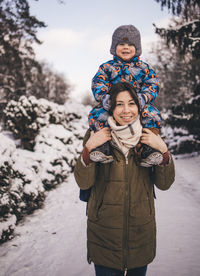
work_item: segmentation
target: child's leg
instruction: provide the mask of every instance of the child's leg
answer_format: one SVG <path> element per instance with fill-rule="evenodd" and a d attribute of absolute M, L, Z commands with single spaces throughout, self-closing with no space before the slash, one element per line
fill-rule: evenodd
<path fill-rule="evenodd" d="M 107 111 L 100 105 L 96 106 L 90 111 L 88 118 L 90 128 L 94 131 L 97 131 L 105 127 L 108 127 L 107 119 L 109 115 Z M 90 155 L 90 159 L 95 162 L 97 162 L 108 163 L 113 161 L 113 158 L 110 152 L 110 146 L 109 141 L 91 151 Z"/>
<path fill-rule="evenodd" d="M 135 151 L 137 156 L 137 160 L 140 165 L 142 166 L 149 167 L 153 165 L 157 165 L 161 163 L 163 159 L 162 154 L 158 151 L 145 144 L 143 144 L 139 143 L 136 147 Z M 143 128 L 147 128 L 151 130 L 156 135 L 160 134 L 160 130 L 162 119 L 159 111 L 153 106 L 149 104 L 148 106 L 147 104 L 142 114 L 142 122 Z"/>
<path fill-rule="evenodd" d="M 142 124 L 143 128 L 148 128 L 152 130 L 153 129 L 158 129 L 160 132 L 160 129 L 162 125 L 162 118 L 160 113 L 158 109 L 152 105 L 151 104 L 147 104 L 144 109 L 142 113 Z"/>
<path fill-rule="evenodd" d="M 90 129 L 91 129 L 95 132 L 103 128 L 108 126 L 107 120 L 109 115 L 107 111 L 100 105 L 97 105 L 91 110 L 88 116 L 88 120 Z"/>

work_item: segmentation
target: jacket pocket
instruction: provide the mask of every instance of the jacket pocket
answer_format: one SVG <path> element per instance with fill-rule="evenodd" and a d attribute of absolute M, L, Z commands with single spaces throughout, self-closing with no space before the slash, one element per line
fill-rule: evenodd
<path fill-rule="evenodd" d="M 148 195 L 145 199 L 138 202 L 134 202 L 136 203 L 132 205 L 130 209 L 130 214 L 132 221 L 134 225 L 142 225 L 147 223 L 152 220 L 152 215 L 153 217 L 151 203 L 149 198 Z"/>
<path fill-rule="evenodd" d="M 153 190 L 154 188 L 152 183 L 148 184 L 144 181 L 143 184 L 144 182 L 144 186 L 146 193 L 147 197 L 146 197 L 148 201 L 149 207 L 149 211 L 150 215 L 154 214 L 155 213 L 154 208 L 154 202 L 153 204 L 154 198 L 154 192 Z"/>
<path fill-rule="evenodd" d="M 92 187 L 91 191 L 91 195 L 88 202 L 88 219 L 92 221 L 97 221 L 98 219 L 98 217 L 99 211 L 103 203 L 104 195 L 106 188 L 106 181 L 103 181 L 99 184 L 101 185 L 96 185 Z"/>
<path fill-rule="evenodd" d="M 152 209 L 150 197 L 148 192 L 147 194 L 147 196 L 149 207 L 149 215 L 152 215 Z"/>
<path fill-rule="evenodd" d="M 88 219 L 94 222 L 97 220 L 97 203 L 93 197 L 91 195 L 88 202 L 87 211 Z"/>

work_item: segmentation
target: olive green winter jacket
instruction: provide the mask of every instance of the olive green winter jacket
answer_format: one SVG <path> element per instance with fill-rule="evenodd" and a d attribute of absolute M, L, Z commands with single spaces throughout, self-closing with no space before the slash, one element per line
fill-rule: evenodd
<path fill-rule="evenodd" d="M 112 147 L 112 153 L 114 157 L 114 161 L 108 164 L 96 163 L 92 163 L 86 167 L 82 162 L 80 156 L 77 162 L 74 174 L 78 185 L 83 190 L 92 187 L 91 195 L 88 204 L 87 242 L 88 250 L 88 261 L 100 265 L 121 270 L 134 268 L 146 265 L 154 259 L 156 250 L 156 228 L 153 189 L 153 183 L 161 190 L 166 190 L 173 184 L 175 175 L 173 160 L 171 159 L 168 165 L 164 166 L 155 166 L 154 170 L 136 165 L 134 157 L 134 152 L 130 150 L 127 160 L 119 149 Z M 89 132 L 87 132 L 86 139 L 87 139 Z"/>

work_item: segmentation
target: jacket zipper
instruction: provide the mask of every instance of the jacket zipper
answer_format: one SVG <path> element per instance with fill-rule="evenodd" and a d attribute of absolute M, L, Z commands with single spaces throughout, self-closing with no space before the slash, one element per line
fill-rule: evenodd
<path fill-rule="evenodd" d="M 121 152 L 124 157 L 125 161 L 125 179 L 126 183 L 125 192 L 125 196 L 124 201 L 125 199 L 124 208 L 124 225 L 123 230 L 124 228 L 123 235 L 123 252 L 124 250 L 123 257 L 123 269 L 126 276 L 127 270 L 127 260 L 128 244 L 127 239 L 128 241 L 128 224 L 129 206 L 129 191 L 128 174 L 128 156 L 125 156 L 123 152 L 117 147 L 113 144 L 112 143 L 113 148 L 117 149 L 120 153 Z"/>
<path fill-rule="evenodd" d="M 123 237 L 123 252 L 124 250 L 123 257 L 123 268 L 126 272 L 127 268 L 127 262 L 128 244 L 128 224 L 129 206 L 129 191 L 128 174 L 128 159 L 129 158 L 125 157 L 125 178 L 126 184 L 125 188 L 124 209 L 124 225 L 123 230 L 124 228 Z"/>

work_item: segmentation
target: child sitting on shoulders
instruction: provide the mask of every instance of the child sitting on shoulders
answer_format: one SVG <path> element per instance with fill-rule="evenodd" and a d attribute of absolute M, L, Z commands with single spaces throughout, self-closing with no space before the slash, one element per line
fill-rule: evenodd
<path fill-rule="evenodd" d="M 114 32 L 112 38 L 112 42 L 110 52 L 113 55 L 113 59 L 102 64 L 92 81 L 92 91 L 95 99 L 98 103 L 91 111 L 88 118 L 90 128 L 95 132 L 105 127 L 109 127 L 108 122 L 110 104 L 109 102 L 111 85 L 120 82 L 128 82 L 134 87 L 138 97 L 140 105 L 141 118 L 142 128 L 148 128 L 157 134 L 159 134 L 162 120 L 159 110 L 155 108 L 152 104 L 158 94 L 159 90 L 158 78 L 152 67 L 138 58 L 142 54 L 140 33 L 137 28 L 132 25 L 124 25 L 117 28 Z M 136 148 L 139 158 L 139 164 L 142 166 L 148 167 L 162 163 L 162 153 L 158 152 L 154 149 L 144 144 L 139 144 Z M 90 159 L 95 162 L 101 162 L 105 163 L 112 162 L 113 158 L 110 152 L 110 146 L 108 141 L 106 143 L 90 152 Z"/>

